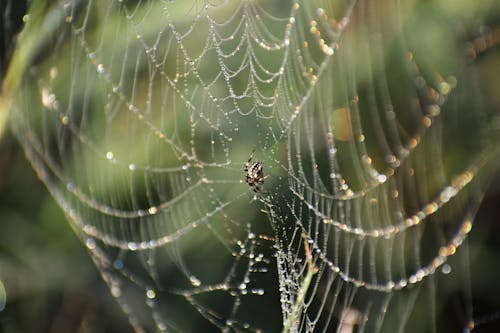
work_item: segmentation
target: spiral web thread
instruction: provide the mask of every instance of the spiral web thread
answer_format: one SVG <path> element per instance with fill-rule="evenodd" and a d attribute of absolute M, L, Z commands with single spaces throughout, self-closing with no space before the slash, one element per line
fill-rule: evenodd
<path fill-rule="evenodd" d="M 492 157 L 498 154 L 491 133 L 496 115 L 477 108 L 463 116 L 468 101 L 483 100 L 474 73 L 475 58 L 496 46 L 500 39 L 499 29 L 487 29 L 466 47 L 467 56 L 443 49 L 445 56 L 456 60 L 440 73 L 418 48 L 420 35 L 408 36 L 418 19 L 418 5 L 389 1 L 81 1 L 62 1 L 47 9 L 46 19 L 38 34 L 52 36 L 33 55 L 13 118 L 14 129 L 37 173 L 63 208 L 136 331 L 279 331 L 301 332 L 404 331 L 416 323 L 429 331 L 437 331 L 438 287 L 441 280 L 454 279 L 466 301 L 458 325 L 466 328 L 473 320 L 466 241 L 485 190 L 485 180 L 493 173 Z M 256 160 L 263 160 L 265 180 L 262 192 L 254 193 L 245 182 L 244 166 L 254 148 Z M 463 144 L 463 126 L 467 126 L 467 144 Z"/>

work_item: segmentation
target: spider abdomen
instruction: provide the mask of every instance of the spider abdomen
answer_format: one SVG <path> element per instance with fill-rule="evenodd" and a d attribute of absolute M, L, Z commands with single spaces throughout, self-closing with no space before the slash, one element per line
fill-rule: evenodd
<path fill-rule="evenodd" d="M 263 184 L 265 178 L 266 178 L 263 174 L 263 162 L 259 161 L 251 163 L 253 152 L 249 159 L 245 165 L 244 171 L 246 172 L 246 177 L 245 182 L 251 187 L 254 192 L 260 192 L 261 190 L 259 187 L 259 185 Z"/>

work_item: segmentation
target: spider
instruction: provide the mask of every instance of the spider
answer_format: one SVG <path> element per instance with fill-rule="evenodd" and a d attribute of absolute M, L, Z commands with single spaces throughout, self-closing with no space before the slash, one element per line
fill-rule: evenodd
<path fill-rule="evenodd" d="M 245 181 L 253 191 L 257 193 L 262 191 L 259 185 L 263 185 L 264 180 L 268 177 L 263 175 L 263 161 L 252 162 L 253 156 L 255 152 L 255 148 L 245 164 L 244 170 L 246 173 L 246 177 Z"/>

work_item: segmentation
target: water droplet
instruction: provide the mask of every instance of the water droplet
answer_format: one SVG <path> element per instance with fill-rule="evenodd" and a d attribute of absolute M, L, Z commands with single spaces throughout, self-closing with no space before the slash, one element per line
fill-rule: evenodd
<path fill-rule="evenodd" d="M 256 289 L 252 289 L 252 294 L 259 295 L 259 296 L 264 295 L 265 291 L 264 293 L 264 289 L 258 288 L 254 288 Z"/>
<path fill-rule="evenodd" d="M 113 264 L 114 267 L 119 270 L 123 268 L 124 266 L 123 261 L 119 259 L 116 259 Z"/>
<path fill-rule="evenodd" d="M 451 87 L 449 83 L 445 81 L 443 81 L 439 84 L 438 88 L 440 93 L 444 95 L 446 95 L 450 93 L 451 89 Z"/>
<path fill-rule="evenodd" d="M 50 107 L 51 103 L 49 90 L 47 88 L 43 88 L 41 92 L 42 104 L 42 105 L 46 107 Z"/>
<path fill-rule="evenodd" d="M 439 116 L 441 110 L 439 105 L 435 104 L 431 104 L 433 105 L 428 106 L 427 111 L 430 116 L 435 117 Z"/>
<path fill-rule="evenodd" d="M 58 73 L 57 67 L 51 67 L 50 72 L 49 70 L 49 74 L 51 78 L 51 79 L 55 79 L 57 77 Z"/>
<path fill-rule="evenodd" d="M 167 327 L 165 323 L 161 322 L 157 322 L 157 324 L 156 324 L 158 329 L 163 332 L 166 332 L 167 331 Z M 124 0 L 119 0 L 122 1 Z"/>
<path fill-rule="evenodd" d="M 97 72 L 100 74 L 104 73 L 105 69 L 104 70 L 104 65 L 102 64 L 98 64 L 97 68 Z"/>
<path fill-rule="evenodd" d="M 445 263 L 442 267 L 442 273 L 445 274 L 449 274 L 451 271 L 451 266 L 449 264 Z"/>
<path fill-rule="evenodd" d="M 383 174 L 378 174 L 377 177 L 377 181 L 380 183 L 384 183 L 387 179 L 387 177 Z"/>
<path fill-rule="evenodd" d="M 442 192 L 440 196 L 440 200 L 444 203 L 447 202 L 457 194 L 457 189 L 451 186 L 447 186 Z"/>
<path fill-rule="evenodd" d="M 92 250 L 95 249 L 96 245 L 95 240 L 92 238 L 88 238 L 86 241 L 86 245 L 88 249 Z"/>
<path fill-rule="evenodd" d="M 150 289 L 149 288 L 146 292 L 146 295 L 148 299 L 152 299 L 156 298 L 156 292 L 154 290 Z"/>
<path fill-rule="evenodd" d="M 201 285 L 201 281 L 196 277 L 195 276 L 191 276 L 190 279 L 191 284 L 196 287 L 200 286 Z"/>
<path fill-rule="evenodd" d="M 120 297 L 122 295 L 122 291 L 120 287 L 116 285 L 113 285 L 111 288 L 111 294 L 115 297 Z"/>
<path fill-rule="evenodd" d="M 106 153 L 106 158 L 109 160 L 111 160 L 115 157 L 114 156 L 113 152 L 109 151 Z"/>

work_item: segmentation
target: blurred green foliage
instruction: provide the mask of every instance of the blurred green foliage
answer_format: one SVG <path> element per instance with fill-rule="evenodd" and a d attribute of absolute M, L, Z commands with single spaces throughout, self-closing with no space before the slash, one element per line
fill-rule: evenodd
<path fill-rule="evenodd" d="M 1 305 L 5 300 L 0 289 L 0 332 L 10 333 L 25 332 L 132 332 L 127 319 L 117 304 L 111 297 L 108 290 L 82 244 L 65 221 L 61 208 L 57 205 L 41 182 L 37 178 L 24 156 L 20 147 L 8 132 L 0 145 L 0 284 L 5 287 L 6 304 L 3 311 Z"/>

